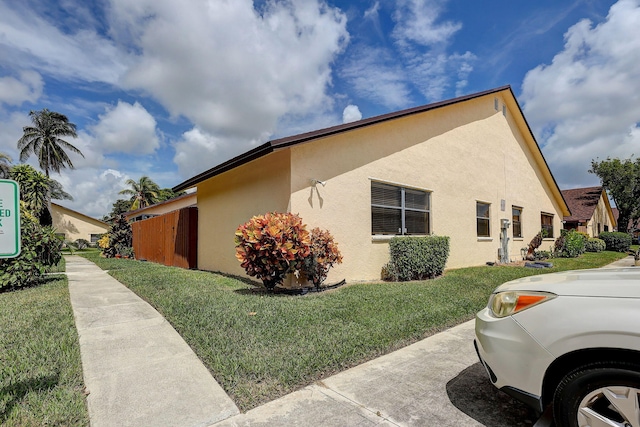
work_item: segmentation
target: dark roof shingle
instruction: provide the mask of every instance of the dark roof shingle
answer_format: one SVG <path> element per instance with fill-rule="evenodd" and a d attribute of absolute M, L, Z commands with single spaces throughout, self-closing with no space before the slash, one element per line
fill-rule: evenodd
<path fill-rule="evenodd" d="M 561 191 L 564 198 L 567 203 L 572 214 L 571 216 L 565 216 L 564 220 L 568 222 L 584 222 L 591 219 L 598 204 L 603 190 L 601 186 L 596 187 L 580 188 L 575 189 L 563 190 Z"/>

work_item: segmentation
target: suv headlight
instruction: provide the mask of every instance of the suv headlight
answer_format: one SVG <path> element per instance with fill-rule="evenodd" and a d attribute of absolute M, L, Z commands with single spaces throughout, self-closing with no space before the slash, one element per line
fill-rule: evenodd
<path fill-rule="evenodd" d="M 512 315 L 526 309 L 550 300 L 558 296 L 552 293 L 542 292 L 518 291 L 505 291 L 492 294 L 489 300 L 488 307 L 494 316 L 499 318 Z"/>

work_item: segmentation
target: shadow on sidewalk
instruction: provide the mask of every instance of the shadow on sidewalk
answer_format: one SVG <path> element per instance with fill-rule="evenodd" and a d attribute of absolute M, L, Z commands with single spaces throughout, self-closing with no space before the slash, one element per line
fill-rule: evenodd
<path fill-rule="evenodd" d="M 488 427 L 528 427 L 533 425 L 538 418 L 534 410 L 495 388 L 491 383 L 482 365 L 478 362 L 462 371 L 459 375 L 448 382 L 446 386 L 447 394 L 453 405 L 470 417 Z"/>

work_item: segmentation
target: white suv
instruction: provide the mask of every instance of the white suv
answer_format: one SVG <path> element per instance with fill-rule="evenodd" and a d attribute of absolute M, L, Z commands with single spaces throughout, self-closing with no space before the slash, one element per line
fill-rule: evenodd
<path fill-rule="evenodd" d="M 572 271 L 528 277 L 505 283 L 497 288 L 491 296 L 487 307 L 476 315 L 476 350 L 494 385 L 508 394 L 524 402 L 540 412 L 552 403 L 556 426 L 601 426 L 640 427 L 640 268 L 622 268 Z"/>

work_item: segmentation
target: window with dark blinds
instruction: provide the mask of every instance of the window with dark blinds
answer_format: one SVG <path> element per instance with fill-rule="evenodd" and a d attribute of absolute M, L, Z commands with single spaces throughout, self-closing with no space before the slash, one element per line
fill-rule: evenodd
<path fill-rule="evenodd" d="M 428 192 L 375 182 L 372 182 L 371 189 L 372 223 L 372 235 L 395 235 L 428 234 L 430 227 L 430 201 Z"/>

